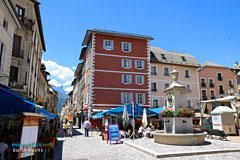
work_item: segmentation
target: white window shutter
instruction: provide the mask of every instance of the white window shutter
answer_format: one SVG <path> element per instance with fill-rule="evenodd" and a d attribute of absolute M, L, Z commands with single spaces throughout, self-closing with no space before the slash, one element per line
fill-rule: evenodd
<path fill-rule="evenodd" d="M 137 70 L 137 60 L 135 60 L 135 67 Z"/>
<path fill-rule="evenodd" d="M 124 83 L 124 74 L 121 75 L 122 83 Z"/>
<path fill-rule="evenodd" d="M 3 45 L 2 51 L 0 51 L 2 53 L 0 61 L 1 61 L 0 71 L 1 70 L 3 70 L 3 67 L 1 66 L 4 66 L 3 62 L 4 64 L 4 60 L 5 56 L 4 58 L 5 54 L 5 50 L 6 48 L 4 44 Z M 0 46 L 1 48 L 1 44 Z"/>
<path fill-rule="evenodd" d="M 146 93 L 142 94 L 143 102 L 144 105 L 146 102 L 145 98 L 145 94 Z"/>
<path fill-rule="evenodd" d="M 127 44 L 129 45 L 129 52 L 133 51 L 132 50 L 131 47 L 131 43 Z"/>
<path fill-rule="evenodd" d="M 138 93 L 136 93 L 136 97 L 135 98 L 136 104 L 138 104 Z"/>
<path fill-rule="evenodd" d="M 110 50 L 114 50 L 114 41 L 112 40 L 110 41 L 112 49 Z"/>
<path fill-rule="evenodd" d="M 103 40 L 103 49 L 106 49 L 106 40 Z"/>
<path fill-rule="evenodd" d="M 132 82 L 132 75 L 129 75 L 129 84 L 133 83 Z"/>
<path fill-rule="evenodd" d="M 124 94 L 125 93 L 121 92 L 121 102 L 123 105 L 124 101 Z"/>
<path fill-rule="evenodd" d="M 124 68 L 124 59 L 121 59 L 121 67 Z"/>
<path fill-rule="evenodd" d="M 124 51 L 124 42 L 121 42 L 121 51 Z"/>
<path fill-rule="evenodd" d="M 144 84 L 144 76 L 141 76 L 141 84 Z"/>
<path fill-rule="evenodd" d="M 144 61 L 141 61 L 142 69 L 144 69 Z"/>
<path fill-rule="evenodd" d="M 135 84 L 139 84 L 137 82 L 138 75 L 135 75 Z"/>
<path fill-rule="evenodd" d="M 129 68 L 132 68 L 132 60 L 129 60 Z"/>
<path fill-rule="evenodd" d="M 130 103 L 134 102 L 133 101 L 133 93 L 130 93 Z"/>

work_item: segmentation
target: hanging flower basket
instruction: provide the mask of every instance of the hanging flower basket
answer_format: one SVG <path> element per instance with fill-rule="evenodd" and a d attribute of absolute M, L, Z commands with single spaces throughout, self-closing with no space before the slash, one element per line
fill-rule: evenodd
<path fill-rule="evenodd" d="M 166 109 L 162 110 L 162 112 L 160 114 L 161 117 L 173 117 L 174 112 L 172 111 L 174 110 L 169 109 Z"/>

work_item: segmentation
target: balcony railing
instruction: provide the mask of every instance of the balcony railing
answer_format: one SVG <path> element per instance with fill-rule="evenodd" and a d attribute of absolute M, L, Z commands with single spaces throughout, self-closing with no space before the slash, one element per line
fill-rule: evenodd
<path fill-rule="evenodd" d="M 212 88 L 216 87 L 215 86 L 214 83 L 209 83 L 209 87 Z"/>
<path fill-rule="evenodd" d="M 201 87 L 206 87 L 206 83 L 201 83 Z"/>
<path fill-rule="evenodd" d="M 222 77 L 218 77 L 218 81 L 222 81 L 224 79 Z"/>
<path fill-rule="evenodd" d="M 18 83 L 15 81 L 10 80 L 9 83 L 9 87 L 12 88 L 16 89 L 25 90 L 27 89 L 27 85 L 22 83 Z"/>

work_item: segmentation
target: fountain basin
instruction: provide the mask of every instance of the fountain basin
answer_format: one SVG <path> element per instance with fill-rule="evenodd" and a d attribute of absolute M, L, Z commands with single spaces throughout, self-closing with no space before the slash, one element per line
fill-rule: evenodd
<path fill-rule="evenodd" d="M 205 143 L 205 138 L 207 135 L 207 133 L 206 132 L 202 133 L 187 133 L 179 134 L 181 133 L 175 134 L 163 133 L 163 131 L 155 131 L 154 133 L 153 131 L 154 142 L 162 144 L 179 145 L 201 145 Z"/>

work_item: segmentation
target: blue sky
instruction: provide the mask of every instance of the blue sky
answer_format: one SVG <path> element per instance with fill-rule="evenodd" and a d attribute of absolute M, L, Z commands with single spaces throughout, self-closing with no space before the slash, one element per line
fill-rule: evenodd
<path fill-rule="evenodd" d="M 240 61 L 240 0 L 130 0 L 93 0 L 89 1 L 85 0 L 39 0 L 42 4 L 40 5 L 42 20 L 47 51 L 43 54 L 43 58 L 52 76 L 53 83 L 64 84 L 65 88 L 68 88 L 74 71 L 74 66 L 76 67 L 79 61 L 78 60 L 82 46 L 81 46 L 86 30 L 94 28 L 149 35 L 155 39 L 151 41 L 151 46 L 155 46 L 169 51 L 184 52 L 192 55 L 196 57 L 199 63 L 209 61 L 230 67 L 233 67 L 235 61 Z"/>

